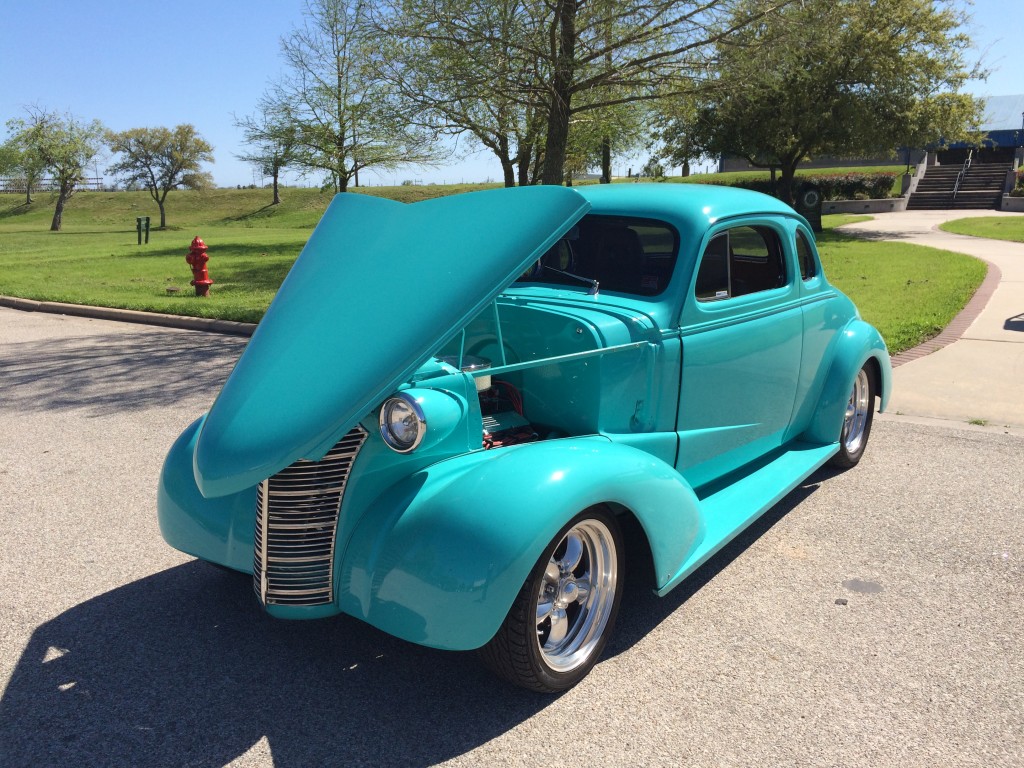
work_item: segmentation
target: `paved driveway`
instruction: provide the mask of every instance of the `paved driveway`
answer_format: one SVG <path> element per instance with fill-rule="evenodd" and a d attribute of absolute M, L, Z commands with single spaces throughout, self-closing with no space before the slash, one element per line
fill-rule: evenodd
<path fill-rule="evenodd" d="M 273 621 L 257 609 L 247 578 L 223 573 L 164 546 L 155 523 L 154 490 L 162 456 L 177 433 L 207 407 L 244 340 L 0 309 L 0 766 L 430 765 L 755 766 L 1018 766 L 1024 763 L 1024 584 L 1021 485 L 1024 439 L 998 433 L 878 421 L 865 461 L 850 473 L 814 476 L 676 592 L 663 599 L 629 588 L 608 658 L 577 688 L 555 699 L 509 689 L 480 669 L 471 655 L 444 653 L 406 644 L 347 617 L 304 623 Z"/>

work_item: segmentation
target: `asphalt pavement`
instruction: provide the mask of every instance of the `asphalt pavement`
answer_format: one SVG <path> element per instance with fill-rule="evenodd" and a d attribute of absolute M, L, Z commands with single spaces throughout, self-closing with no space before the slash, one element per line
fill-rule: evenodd
<path fill-rule="evenodd" d="M 629 585 L 608 656 L 580 686 L 556 698 L 511 689 L 482 670 L 472 655 L 440 652 L 402 642 L 347 616 L 303 623 L 272 620 L 256 606 L 248 578 L 224 573 L 166 547 L 155 521 L 155 485 L 163 456 L 179 431 L 208 408 L 245 339 L 0 308 L 0 759 L 0 766 L 538 765 L 645 766 L 1019 766 L 1024 763 L 1024 579 L 1021 493 L 1024 439 L 998 430 L 960 428 L 955 418 L 923 424 L 879 419 L 863 462 L 848 473 L 817 473 L 666 599 Z"/>

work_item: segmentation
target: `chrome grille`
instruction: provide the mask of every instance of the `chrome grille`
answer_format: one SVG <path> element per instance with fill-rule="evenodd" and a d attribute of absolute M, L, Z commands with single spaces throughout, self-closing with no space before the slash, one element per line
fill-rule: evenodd
<path fill-rule="evenodd" d="M 368 434 L 359 426 L 349 431 L 321 461 L 300 460 L 258 485 L 254 556 L 254 589 L 263 604 L 307 606 L 333 603 L 333 576 L 334 548 L 340 507 L 350 470 Z"/>

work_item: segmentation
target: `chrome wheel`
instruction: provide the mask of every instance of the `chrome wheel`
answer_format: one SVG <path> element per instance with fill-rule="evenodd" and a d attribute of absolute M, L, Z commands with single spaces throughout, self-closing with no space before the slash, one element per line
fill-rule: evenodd
<path fill-rule="evenodd" d="M 563 527 L 543 552 L 519 592 L 500 628 L 491 640 L 478 651 L 482 661 L 496 673 L 514 684 L 539 692 L 562 692 L 582 680 L 598 661 L 613 628 L 622 593 L 622 540 L 618 521 L 609 508 L 599 505 L 583 511 Z"/>
<path fill-rule="evenodd" d="M 611 615 L 615 600 L 618 574 L 615 546 L 611 531 L 602 521 L 592 519 L 582 521 L 569 530 L 555 548 L 540 580 L 536 604 L 536 639 L 540 653 L 545 663 L 557 672 L 569 672 L 590 659 Z"/>
<path fill-rule="evenodd" d="M 834 466 L 845 469 L 855 466 L 860 460 L 866 447 L 870 432 L 873 417 L 876 393 L 872 373 L 866 365 L 859 370 L 854 380 L 846 407 L 844 419 L 839 439 L 839 449 L 829 462 Z"/>
<path fill-rule="evenodd" d="M 847 452 L 851 454 L 859 453 L 866 436 L 866 429 L 872 404 L 872 398 L 869 378 L 866 370 L 862 368 L 855 379 L 849 401 L 847 405 L 841 440 Z"/>

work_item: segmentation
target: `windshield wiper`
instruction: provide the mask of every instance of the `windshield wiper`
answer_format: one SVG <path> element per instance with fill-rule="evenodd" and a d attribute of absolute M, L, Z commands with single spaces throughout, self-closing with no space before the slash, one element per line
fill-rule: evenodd
<path fill-rule="evenodd" d="M 597 295 L 599 291 L 599 282 L 595 279 L 584 277 L 546 265 L 541 265 L 546 269 L 561 275 L 584 282 L 590 286 L 590 290 L 588 290 L 588 295 Z"/>

